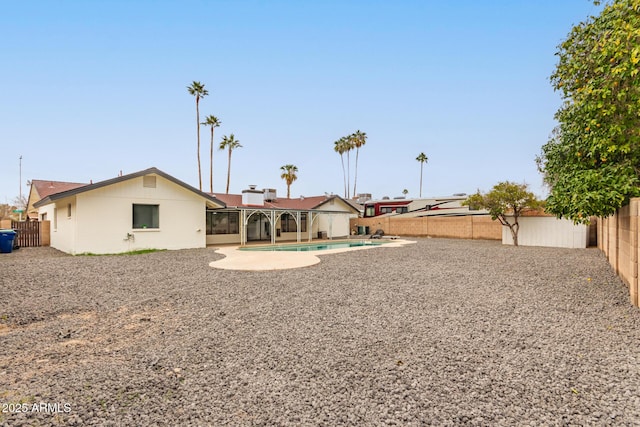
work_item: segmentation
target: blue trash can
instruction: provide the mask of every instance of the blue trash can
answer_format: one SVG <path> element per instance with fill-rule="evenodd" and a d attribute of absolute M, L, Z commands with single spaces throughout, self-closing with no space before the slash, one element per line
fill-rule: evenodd
<path fill-rule="evenodd" d="M 13 244 L 15 237 L 17 233 L 13 230 L 4 229 L 0 231 L 0 253 L 11 253 L 13 248 Z"/>

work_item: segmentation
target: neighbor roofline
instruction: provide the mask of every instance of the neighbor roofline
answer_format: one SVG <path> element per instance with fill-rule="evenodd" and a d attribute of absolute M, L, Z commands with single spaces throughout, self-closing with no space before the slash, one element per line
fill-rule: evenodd
<path fill-rule="evenodd" d="M 333 199 L 338 199 L 342 201 L 354 211 L 359 214 L 361 211 L 352 204 L 347 200 L 343 198 L 338 195 L 332 195 L 311 208 L 315 209 L 319 207 Z"/>

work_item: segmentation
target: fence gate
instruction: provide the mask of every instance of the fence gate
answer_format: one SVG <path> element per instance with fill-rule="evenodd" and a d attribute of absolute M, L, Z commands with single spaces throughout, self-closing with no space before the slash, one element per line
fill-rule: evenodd
<path fill-rule="evenodd" d="M 11 227 L 18 232 L 17 238 L 17 242 L 20 247 L 37 247 L 41 245 L 40 236 L 40 221 L 12 221 Z"/>

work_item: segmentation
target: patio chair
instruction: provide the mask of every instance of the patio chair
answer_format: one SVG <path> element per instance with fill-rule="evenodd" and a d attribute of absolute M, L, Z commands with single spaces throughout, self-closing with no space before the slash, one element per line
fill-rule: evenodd
<path fill-rule="evenodd" d="M 370 239 L 380 239 L 383 235 L 384 237 L 384 231 L 381 229 L 377 229 L 370 237 Z"/>

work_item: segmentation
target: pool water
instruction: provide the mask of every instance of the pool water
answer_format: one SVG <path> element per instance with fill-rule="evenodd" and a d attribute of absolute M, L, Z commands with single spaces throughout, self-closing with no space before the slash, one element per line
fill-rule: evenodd
<path fill-rule="evenodd" d="M 342 241 L 304 244 L 290 244 L 253 247 L 243 247 L 239 250 L 248 251 L 293 251 L 297 252 L 308 251 L 317 251 L 331 249 L 349 248 L 367 246 L 379 246 L 387 242 L 375 241 L 377 242 L 360 240 L 362 241 Z"/>

